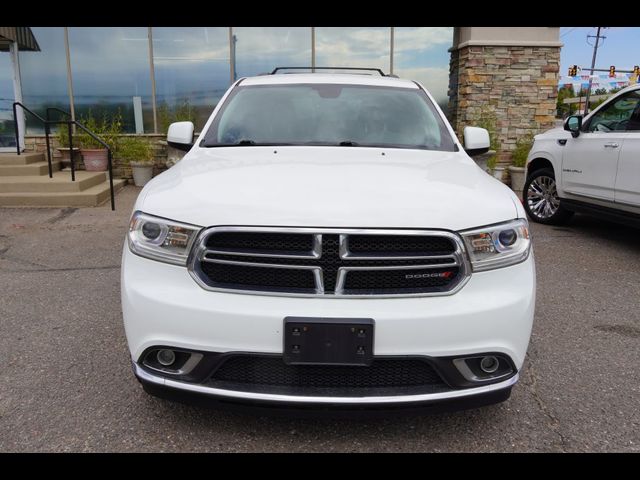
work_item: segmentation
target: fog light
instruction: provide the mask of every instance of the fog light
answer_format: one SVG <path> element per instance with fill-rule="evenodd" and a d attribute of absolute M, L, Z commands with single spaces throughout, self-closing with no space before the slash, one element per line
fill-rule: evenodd
<path fill-rule="evenodd" d="M 486 356 L 482 358 L 480 363 L 480 367 L 482 371 L 489 374 L 493 373 L 497 371 L 499 367 L 499 362 L 497 358 L 493 356 Z"/>
<path fill-rule="evenodd" d="M 160 364 L 164 366 L 168 366 L 172 365 L 175 361 L 176 357 L 173 351 L 168 349 L 163 349 L 158 351 L 157 355 L 157 359 Z"/>

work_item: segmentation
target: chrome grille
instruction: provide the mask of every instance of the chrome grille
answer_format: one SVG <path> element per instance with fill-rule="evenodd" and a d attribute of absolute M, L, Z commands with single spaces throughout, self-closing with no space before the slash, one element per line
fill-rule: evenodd
<path fill-rule="evenodd" d="M 195 244 L 189 263 L 189 270 L 194 279 L 207 290 L 282 295 L 349 297 L 436 295 L 450 295 L 461 288 L 470 273 L 462 241 L 454 233 L 432 230 L 329 229 L 269 227 L 212 227 L 202 232 Z"/>

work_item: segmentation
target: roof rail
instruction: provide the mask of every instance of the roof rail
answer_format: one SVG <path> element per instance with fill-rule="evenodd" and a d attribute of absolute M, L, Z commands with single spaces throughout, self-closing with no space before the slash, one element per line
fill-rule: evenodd
<path fill-rule="evenodd" d="M 309 70 L 313 71 L 318 70 L 359 70 L 363 71 L 376 72 L 383 76 L 389 76 L 384 73 L 381 69 L 377 68 L 353 67 L 277 67 L 271 72 L 271 76 L 275 74 L 280 70 Z"/>

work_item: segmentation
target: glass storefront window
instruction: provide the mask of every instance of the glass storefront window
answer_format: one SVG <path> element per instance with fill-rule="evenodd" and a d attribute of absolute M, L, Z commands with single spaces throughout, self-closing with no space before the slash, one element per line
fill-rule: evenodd
<path fill-rule="evenodd" d="M 315 31 L 316 47 L 316 67 L 329 67 L 333 66 L 340 67 L 351 66 L 373 68 L 379 68 L 387 74 L 390 70 L 390 27 L 361 27 L 356 28 L 330 27 L 317 27 Z"/>
<path fill-rule="evenodd" d="M 154 65 L 156 86 L 156 97 L 159 133 L 166 133 L 169 124 L 174 121 L 189 120 L 195 123 L 196 131 L 200 131 L 220 99 L 230 84 L 230 62 L 229 31 L 227 27 L 199 27 L 189 28 L 155 27 L 152 29 Z"/>
<path fill-rule="evenodd" d="M 279 66 L 311 66 L 311 27 L 236 27 L 232 28 L 233 56 L 230 50 L 229 27 L 204 27 L 188 28 L 154 27 L 152 31 L 158 131 L 163 134 L 171 121 L 192 120 L 200 130 L 231 82 L 231 71 L 237 78 L 267 73 Z M 147 27 L 69 27 L 69 38 L 76 118 L 80 119 L 91 111 L 96 118 L 121 111 L 126 132 L 135 132 L 134 97 L 142 97 L 143 131 L 150 134 L 154 129 L 149 58 L 148 31 Z M 449 52 L 453 37 L 453 27 L 395 27 L 393 72 L 400 77 L 419 81 L 431 92 L 440 106 L 446 109 L 448 84 Z M 20 52 L 24 103 L 43 115 L 45 106 L 53 106 L 69 110 L 64 32 L 63 27 L 32 27 L 42 52 Z M 347 66 L 377 68 L 390 73 L 391 27 L 315 27 L 316 67 Z M 41 133 L 43 128 L 27 117 L 28 133 Z M 0 69 L 0 74 L 12 71 L 8 67 Z M 12 92 L 3 92 L 2 97 L 12 97 Z M 2 61 L 10 62 L 7 55 Z"/>
<path fill-rule="evenodd" d="M 16 148 L 12 106 L 14 100 L 14 96 L 11 58 L 9 52 L 0 52 L 0 150 L 8 149 L 10 147 Z"/>
<path fill-rule="evenodd" d="M 36 52 L 26 51 L 19 53 L 23 102 L 26 106 L 44 118 L 46 107 L 55 107 L 70 112 L 67 77 L 67 66 L 63 27 L 30 27 L 38 43 L 41 50 Z M 44 126 L 30 115 L 26 114 L 27 134 L 44 134 Z"/>
<path fill-rule="evenodd" d="M 432 95 L 443 111 L 447 112 L 450 54 L 447 50 L 452 46 L 453 38 L 453 27 L 395 27 L 394 32 L 394 73 L 400 77 L 416 81 L 422 84 Z"/>
<path fill-rule="evenodd" d="M 276 28 L 266 27 L 234 27 L 233 32 L 236 52 L 235 65 L 236 78 L 272 72 L 275 67 L 302 67 L 311 66 L 311 27 Z"/>
<path fill-rule="evenodd" d="M 143 120 L 143 129 L 145 133 L 153 132 L 153 122 L 151 98 L 151 87 L 148 42 L 148 31 L 146 27 L 69 27 L 69 42 L 74 95 L 74 104 L 76 119 L 80 120 L 90 114 L 99 119 L 104 115 L 113 116 L 119 112 L 122 116 L 125 133 L 136 133 L 134 107 L 134 97 L 141 97 Z"/>

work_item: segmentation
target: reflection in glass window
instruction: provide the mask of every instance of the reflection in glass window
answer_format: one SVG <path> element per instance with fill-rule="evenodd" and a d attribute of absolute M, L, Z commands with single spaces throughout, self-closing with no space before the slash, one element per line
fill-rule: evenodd
<path fill-rule="evenodd" d="M 15 138 L 12 105 L 14 101 L 14 96 L 11 59 L 9 52 L 0 52 L 0 149 L 15 147 Z"/>
<path fill-rule="evenodd" d="M 225 27 L 210 28 L 206 27 L 181 28 L 165 27 L 153 27 L 153 48 L 156 89 L 156 99 L 158 111 L 158 128 L 160 133 L 165 133 L 170 123 L 174 121 L 189 120 L 195 122 L 197 132 L 202 128 L 218 102 L 230 84 L 229 39 L 229 30 Z"/>
<path fill-rule="evenodd" d="M 387 74 L 390 70 L 390 27 L 373 28 L 367 27 L 357 28 L 351 27 L 347 28 L 337 27 L 317 27 L 315 31 L 316 45 L 316 66 L 321 67 L 339 66 L 341 67 L 350 66 L 376 68 L 381 68 Z"/>
<path fill-rule="evenodd" d="M 311 66 L 311 27 L 276 28 L 264 27 L 234 27 L 233 32 L 236 52 L 235 67 L 236 78 L 257 75 L 263 73 L 268 73 L 278 66 L 296 66 L 300 67 Z"/>
<path fill-rule="evenodd" d="M 416 81 L 420 83 L 431 93 L 438 104 L 445 112 L 448 101 L 447 93 L 449 80 L 449 68 L 450 54 L 447 50 L 452 46 L 453 38 L 453 27 L 394 27 L 394 73 L 400 77 Z"/>
<path fill-rule="evenodd" d="M 120 112 L 123 118 L 125 131 L 131 133 L 136 131 L 134 112 L 134 97 L 141 97 L 142 103 L 144 133 L 153 132 L 153 125 L 147 27 L 69 27 L 69 40 L 74 96 L 74 106 L 77 120 L 87 116 L 90 110 L 94 117 L 100 118 L 105 114 L 110 116 Z"/>
<path fill-rule="evenodd" d="M 588 129 L 589 132 L 605 132 L 634 130 L 638 130 L 637 122 L 631 120 L 640 102 L 640 93 L 634 91 L 620 97 L 603 108 L 593 115 L 589 122 Z"/>
<path fill-rule="evenodd" d="M 32 27 L 32 31 L 42 51 L 33 52 L 29 51 L 20 52 L 20 63 L 23 103 L 28 107 L 44 118 L 46 107 L 56 107 L 68 112 L 70 108 L 67 81 L 67 67 L 63 27 Z M 27 134 L 39 134 L 44 133 L 44 128 L 40 123 L 27 114 L 26 116 Z"/>

